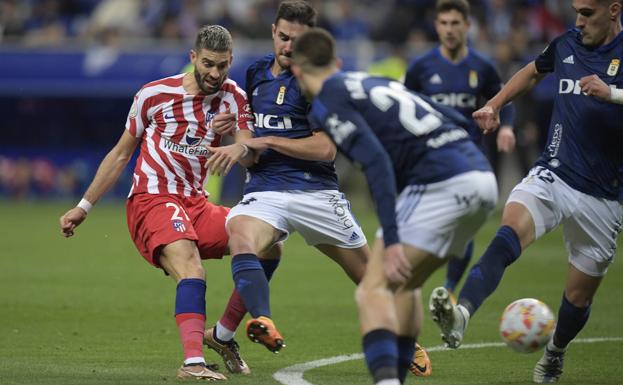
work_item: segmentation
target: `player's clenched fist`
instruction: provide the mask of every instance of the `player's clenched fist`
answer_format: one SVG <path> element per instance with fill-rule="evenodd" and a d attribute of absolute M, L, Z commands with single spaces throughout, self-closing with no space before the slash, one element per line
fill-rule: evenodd
<path fill-rule="evenodd" d="M 493 131 L 497 129 L 500 125 L 499 110 L 495 110 L 489 105 L 485 105 L 485 106 L 474 112 L 472 116 L 478 125 L 485 134 Z"/>
<path fill-rule="evenodd" d="M 65 213 L 60 219 L 61 234 L 65 237 L 69 237 L 74 235 L 74 229 L 79 225 L 86 219 L 87 213 L 83 209 L 78 207 L 74 207 Z"/>
<path fill-rule="evenodd" d="M 225 135 L 230 134 L 234 131 L 236 122 L 236 114 L 230 112 L 229 107 L 225 112 L 216 114 L 213 119 L 211 123 L 212 128 L 214 132 L 222 136 Z"/>
<path fill-rule="evenodd" d="M 611 90 L 609 86 L 602 80 L 597 75 L 593 74 L 581 78 L 579 82 L 580 87 L 582 92 L 589 96 L 594 97 L 600 100 L 605 101 L 609 101 L 611 98 Z"/>

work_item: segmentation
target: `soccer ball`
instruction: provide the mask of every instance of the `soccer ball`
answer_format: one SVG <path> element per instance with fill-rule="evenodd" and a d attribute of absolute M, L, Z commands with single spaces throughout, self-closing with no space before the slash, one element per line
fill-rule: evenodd
<path fill-rule="evenodd" d="M 551 337 L 554 330 L 555 324 L 554 316 L 552 312 L 546 304 L 536 299 L 528 298 L 523 298 L 513 302 L 506 307 L 502 314 L 499 328 L 502 339 L 508 346 L 516 351 L 523 353 L 531 353 L 537 351 L 547 344 Z"/>

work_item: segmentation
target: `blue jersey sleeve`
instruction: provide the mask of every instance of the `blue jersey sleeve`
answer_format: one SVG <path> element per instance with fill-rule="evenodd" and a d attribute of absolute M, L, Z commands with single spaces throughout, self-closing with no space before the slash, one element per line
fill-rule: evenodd
<path fill-rule="evenodd" d="M 422 90 L 422 85 L 417 75 L 420 73 L 419 61 L 414 61 L 409 67 L 406 73 L 404 83 L 405 87 L 411 90 L 419 92 Z"/>
<path fill-rule="evenodd" d="M 384 241 L 386 246 L 400 242 L 395 214 L 396 188 L 396 181 L 391 161 L 389 156 L 364 119 L 348 102 L 348 96 L 338 97 L 333 92 L 331 103 L 324 103 L 319 100 L 314 101 L 311 123 L 322 123 L 323 128 L 331 138 L 341 152 L 351 160 L 361 165 L 363 171 L 366 177 L 371 194 L 375 203 L 376 211 L 384 233 Z"/>
<path fill-rule="evenodd" d="M 554 71 L 556 46 L 558 42 L 563 36 L 559 36 L 552 41 L 545 49 L 535 60 L 535 64 L 536 68 L 539 73 L 549 73 Z"/>

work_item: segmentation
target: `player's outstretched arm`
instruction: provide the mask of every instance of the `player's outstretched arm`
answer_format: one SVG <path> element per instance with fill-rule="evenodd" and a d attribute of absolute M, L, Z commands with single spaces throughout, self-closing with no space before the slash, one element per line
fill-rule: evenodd
<path fill-rule="evenodd" d="M 61 234 L 66 237 L 74 236 L 74 229 L 83 222 L 87 215 L 89 210 L 112 186 L 116 181 L 130 159 L 139 141 L 126 130 L 122 135 L 118 142 L 105 157 L 100 164 L 93 180 L 88 188 L 79 204 L 65 213 L 60 219 Z"/>
<path fill-rule="evenodd" d="M 534 87 L 545 75 L 540 73 L 536 70 L 536 66 L 534 62 L 530 62 L 515 74 L 494 97 L 487 102 L 485 106 L 473 113 L 472 116 L 480 128 L 486 133 L 492 132 L 498 128 L 500 124 L 500 119 L 499 114 L 502 107 L 513 100 L 518 96 Z"/>
<path fill-rule="evenodd" d="M 293 139 L 284 137 L 270 136 L 252 139 L 254 143 L 250 143 L 244 142 L 250 147 L 262 151 L 269 148 L 285 155 L 300 159 L 314 161 L 334 161 L 336 154 L 336 150 L 330 138 L 323 131 L 316 131 L 309 137 Z"/>

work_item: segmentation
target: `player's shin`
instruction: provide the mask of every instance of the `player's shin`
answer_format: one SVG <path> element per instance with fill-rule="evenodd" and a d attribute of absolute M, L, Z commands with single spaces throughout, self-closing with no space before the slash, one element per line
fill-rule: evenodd
<path fill-rule="evenodd" d="M 175 316 L 184 352 L 185 365 L 205 363 L 203 352 L 203 339 L 205 323 L 205 300 L 206 284 L 204 280 L 200 279 L 182 279 L 178 284 L 176 294 Z"/>
<path fill-rule="evenodd" d="M 232 257 L 232 273 L 236 289 L 240 294 L 245 306 L 254 319 L 261 316 L 270 317 L 269 292 L 268 282 L 261 264 L 258 260 L 257 256 L 253 254 L 238 254 Z"/>
<path fill-rule="evenodd" d="M 514 262 L 521 255 L 521 247 L 519 239 L 516 232 L 509 226 L 501 226 L 485 252 L 478 262 L 471 270 L 460 294 L 458 303 L 467 309 L 471 316 L 479 308 L 486 298 L 494 292 L 502 278 L 505 268 Z"/>

